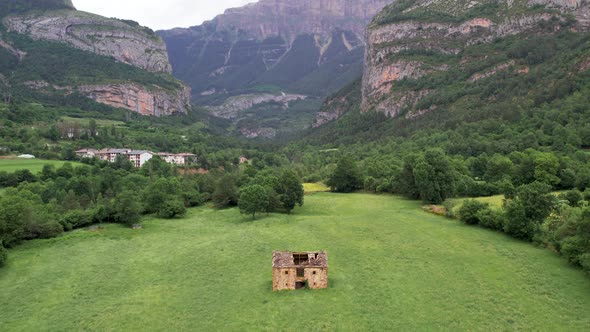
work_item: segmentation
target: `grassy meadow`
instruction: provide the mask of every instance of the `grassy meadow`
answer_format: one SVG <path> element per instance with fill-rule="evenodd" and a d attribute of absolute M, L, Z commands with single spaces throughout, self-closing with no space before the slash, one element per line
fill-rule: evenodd
<path fill-rule="evenodd" d="M 65 161 L 50 160 L 36 159 L 24 159 L 13 158 L 9 159 L 0 159 L 0 171 L 11 172 L 24 169 L 28 169 L 33 173 L 37 173 L 42 170 L 44 165 L 49 164 L 53 164 L 57 169 L 67 162 Z M 80 164 L 74 162 L 73 165 L 75 166 Z"/>
<path fill-rule="evenodd" d="M 147 219 L 142 230 L 131 230 L 118 225 L 107 225 L 100 231 L 78 230 L 56 239 L 31 241 L 11 250 L 8 265 L 0 271 L 0 322 L 3 331 L 178 331 L 185 330 L 264 331 L 341 330 L 345 331 L 388 330 L 450 330 L 509 331 L 514 330 L 587 331 L 590 326 L 590 278 L 550 251 L 489 231 L 423 212 L 419 203 L 391 196 L 319 193 L 306 198 L 305 207 L 296 209 L 292 215 L 269 215 L 253 221 L 235 209 L 218 211 L 205 207 L 190 210 L 186 218 L 174 220 Z M 322 250 L 328 250 L 330 289 L 315 291 L 271 292 L 271 255 L 273 250 Z"/>

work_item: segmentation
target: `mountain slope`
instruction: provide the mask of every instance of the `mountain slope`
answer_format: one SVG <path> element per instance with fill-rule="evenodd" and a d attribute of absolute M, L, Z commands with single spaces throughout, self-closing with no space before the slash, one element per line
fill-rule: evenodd
<path fill-rule="evenodd" d="M 0 33 L 0 45 L 1 55 L 7 65 L 1 70 L 6 86 L 10 86 L 13 94 L 28 94 L 27 89 L 43 97 L 56 96 L 71 98 L 78 95 L 88 97 L 102 104 L 146 115 L 157 116 L 188 113 L 190 106 L 190 90 L 170 75 L 171 69 L 164 43 L 154 32 L 132 21 L 116 20 L 74 10 L 70 2 L 46 1 L 12 1 L 10 6 L 14 9 L 2 18 L 2 29 Z"/>
<path fill-rule="evenodd" d="M 193 87 L 195 100 L 201 104 L 219 105 L 231 96 L 270 93 L 302 94 L 316 101 L 311 109 L 301 116 L 307 117 L 306 123 L 310 125 L 312 115 L 321 102 L 321 98 L 340 89 L 360 76 L 362 69 L 365 27 L 375 14 L 393 0 L 363 0 L 359 1 L 345 0 L 263 0 L 240 8 L 230 9 L 213 20 L 202 25 L 186 29 L 177 29 L 159 32 L 167 44 L 175 75 Z M 231 116 L 238 123 L 248 108 L 244 108 Z M 281 107 L 274 107 L 278 114 L 282 111 Z M 260 118 L 255 115 L 256 120 L 265 120 Z"/>
<path fill-rule="evenodd" d="M 503 82 L 536 76 L 556 57 L 569 51 L 555 46 L 571 47 L 562 41 L 576 39 L 573 35 L 584 35 L 588 28 L 590 10 L 585 0 L 503 0 L 469 1 L 457 0 L 425 1 L 400 1 L 388 7 L 376 17 L 369 28 L 363 84 L 363 111 L 375 110 L 393 117 L 404 115 L 409 118 L 418 117 L 424 114 L 466 99 L 500 75 L 504 76 Z M 569 61 L 569 68 L 564 68 L 562 77 L 579 72 L 576 68 L 576 63 L 585 59 L 572 55 L 563 61 Z M 535 82 L 541 90 L 547 84 L 540 79 Z M 498 102 L 497 96 L 488 96 L 490 103 Z"/>

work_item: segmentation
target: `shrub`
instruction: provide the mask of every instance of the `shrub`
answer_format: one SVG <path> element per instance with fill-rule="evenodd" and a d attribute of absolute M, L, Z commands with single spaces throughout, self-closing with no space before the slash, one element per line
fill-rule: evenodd
<path fill-rule="evenodd" d="M 5 264 L 7 260 L 7 251 L 4 247 L 2 242 L 0 240 L 0 267 L 3 267 Z"/>
<path fill-rule="evenodd" d="M 560 199 L 561 199 L 568 202 L 568 206 L 569 205 L 573 207 L 578 207 L 580 206 L 580 202 L 584 200 L 584 198 L 581 192 L 577 190 L 572 190 L 564 193 L 560 195 Z"/>
<path fill-rule="evenodd" d="M 40 225 L 39 231 L 38 238 L 44 239 L 53 238 L 59 236 L 63 234 L 64 230 L 63 226 L 59 223 L 55 221 L 51 221 Z"/>
<path fill-rule="evenodd" d="M 87 226 L 92 224 L 93 220 L 93 216 L 91 212 L 82 210 L 73 210 L 68 212 L 61 218 L 60 222 L 64 229 L 69 230 L 76 228 Z"/>
<path fill-rule="evenodd" d="M 481 210 L 477 213 L 477 217 L 481 226 L 489 229 L 501 231 L 504 226 L 504 219 L 502 213 L 489 208 Z"/>
<path fill-rule="evenodd" d="M 484 210 L 489 208 L 489 204 L 485 203 L 473 199 L 465 200 L 462 206 L 458 212 L 460 220 L 466 224 L 471 225 L 475 225 L 481 223 L 478 215 L 480 211 Z"/>
<path fill-rule="evenodd" d="M 158 217 L 170 219 L 178 216 L 182 216 L 186 214 L 186 209 L 183 202 L 178 199 L 169 199 L 163 203 L 157 213 Z"/>

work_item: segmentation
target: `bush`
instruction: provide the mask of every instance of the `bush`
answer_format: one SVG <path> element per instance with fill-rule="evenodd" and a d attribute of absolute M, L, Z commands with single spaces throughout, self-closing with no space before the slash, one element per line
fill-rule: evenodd
<path fill-rule="evenodd" d="M 52 221 L 40 225 L 39 231 L 38 238 L 44 239 L 53 238 L 59 236 L 63 234 L 64 230 L 63 226 L 59 223 L 54 221 Z"/>
<path fill-rule="evenodd" d="M 504 224 L 503 213 L 487 208 L 482 210 L 477 213 L 477 217 L 479 221 L 480 226 L 490 229 L 499 231 L 503 230 Z"/>
<path fill-rule="evenodd" d="M 7 260 L 7 251 L 4 247 L 2 242 L 0 240 L 0 267 L 3 267 L 5 264 Z"/>
<path fill-rule="evenodd" d="M 580 202 L 584 200 L 584 198 L 581 192 L 577 190 L 572 190 L 564 193 L 560 195 L 560 199 L 561 199 L 568 202 L 568 206 L 569 205 L 573 207 L 578 207 L 580 206 Z"/>
<path fill-rule="evenodd" d="M 91 225 L 93 221 L 93 216 L 91 212 L 82 210 L 73 210 L 68 212 L 61 218 L 60 223 L 65 230 L 69 230 L 82 227 Z"/>
<path fill-rule="evenodd" d="M 158 217 L 170 219 L 178 216 L 182 216 L 186 214 L 186 209 L 183 202 L 178 199 L 169 199 L 162 204 L 160 208 L 157 212 Z"/>
<path fill-rule="evenodd" d="M 465 200 L 458 212 L 460 220 L 466 224 L 471 225 L 475 225 L 480 223 L 479 212 L 485 209 L 489 209 L 489 204 L 485 203 L 473 199 Z"/>

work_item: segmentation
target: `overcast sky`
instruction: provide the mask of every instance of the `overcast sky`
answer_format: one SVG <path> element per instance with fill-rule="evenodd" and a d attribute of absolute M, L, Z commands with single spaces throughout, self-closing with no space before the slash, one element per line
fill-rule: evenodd
<path fill-rule="evenodd" d="M 112 17 L 135 20 L 142 25 L 147 26 L 155 30 L 166 29 L 177 27 L 186 27 L 200 25 L 203 21 L 212 19 L 217 15 L 223 13 L 226 8 L 240 7 L 245 4 L 258 1 L 256 0 L 74 0 L 73 3 L 78 10 L 86 11 L 108 17 Z"/>

